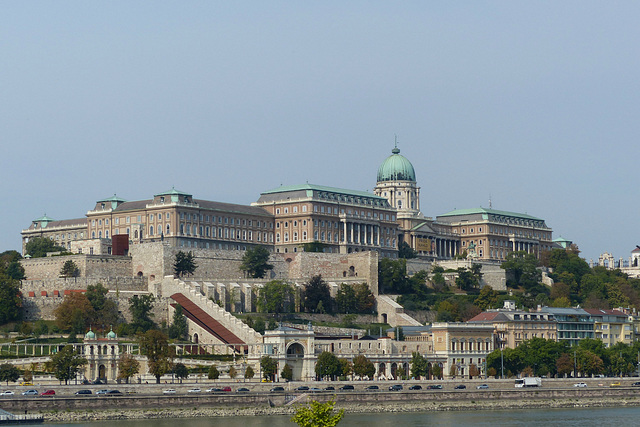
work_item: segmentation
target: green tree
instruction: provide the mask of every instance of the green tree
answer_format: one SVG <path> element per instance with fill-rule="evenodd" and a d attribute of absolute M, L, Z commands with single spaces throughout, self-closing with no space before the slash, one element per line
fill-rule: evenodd
<path fill-rule="evenodd" d="M 282 372 L 280 372 L 280 377 L 290 382 L 293 378 L 293 368 L 292 370 L 288 363 L 285 363 L 284 368 L 282 368 Z"/>
<path fill-rule="evenodd" d="M 55 244 L 53 240 L 49 238 L 45 237 L 35 237 L 30 239 L 28 243 L 25 246 L 25 253 L 33 258 L 46 257 L 48 252 L 64 252 L 65 248 L 61 246 Z"/>
<path fill-rule="evenodd" d="M 169 338 L 174 339 L 178 339 L 183 340 L 186 338 L 188 331 L 188 326 L 186 318 L 183 313 L 182 305 L 176 304 L 173 316 L 173 321 L 169 328 Z"/>
<path fill-rule="evenodd" d="M 120 356 L 118 366 L 118 379 L 124 379 L 127 384 L 129 383 L 129 379 L 135 375 L 139 373 L 140 363 L 136 360 L 132 354 L 128 353 L 121 353 Z"/>
<path fill-rule="evenodd" d="M 353 372 L 353 365 L 349 360 L 345 359 L 339 359 L 341 372 L 340 371 L 340 376 L 345 377 L 346 377 L 350 376 Z"/>
<path fill-rule="evenodd" d="M 85 294 L 80 292 L 72 292 L 65 296 L 62 303 L 53 311 L 57 325 L 60 330 L 73 332 L 77 334 L 82 334 L 88 329 L 95 318 L 95 311 L 93 307 Z"/>
<path fill-rule="evenodd" d="M 59 273 L 61 277 L 67 278 L 78 277 L 80 273 L 80 271 L 78 267 L 75 262 L 71 260 L 67 260 L 63 265 Z"/>
<path fill-rule="evenodd" d="M 411 248 L 409 244 L 403 241 L 401 241 L 398 248 L 398 256 L 399 258 L 408 259 L 416 258 L 417 257 L 417 253 L 415 250 Z"/>
<path fill-rule="evenodd" d="M 332 380 L 336 380 L 334 379 L 341 374 L 341 368 L 340 363 L 337 357 L 332 353 L 327 351 L 323 351 L 318 357 L 316 364 L 315 371 L 317 377 L 321 379 L 328 377 Z"/>
<path fill-rule="evenodd" d="M 4 381 L 8 384 L 10 382 L 16 382 L 20 376 L 20 372 L 18 368 L 13 365 L 7 363 L 0 365 L 0 382 Z"/>
<path fill-rule="evenodd" d="M 263 278 L 268 270 L 272 270 L 274 266 L 268 263 L 270 252 L 265 246 L 256 246 L 246 250 L 242 258 L 242 261 L 239 269 L 252 278 Z"/>
<path fill-rule="evenodd" d="M 379 288 L 381 293 L 394 294 L 392 293 L 403 294 L 412 291 L 406 272 L 406 259 L 397 259 L 383 258 L 379 260 L 378 269 Z"/>
<path fill-rule="evenodd" d="M 506 270 L 507 274 L 512 278 L 506 282 L 512 287 L 521 287 L 527 291 L 530 291 L 536 288 L 539 284 L 541 280 L 541 272 L 537 268 L 537 264 L 538 262 L 535 254 L 530 254 L 524 251 L 509 252 L 501 266 L 501 268 Z"/>
<path fill-rule="evenodd" d="M 335 401 L 329 401 L 325 403 L 320 403 L 316 401 L 312 401 L 308 406 L 303 406 L 298 408 L 295 415 L 290 419 L 301 427 L 335 427 L 344 416 L 344 409 L 342 409 L 336 413 L 334 413 Z"/>
<path fill-rule="evenodd" d="M 292 286 L 280 280 L 273 280 L 268 282 L 260 289 L 257 301 L 257 306 L 260 311 L 264 312 L 280 314 L 281 313 L 291 312 L 293 310 L 294 294 Z"/>
<path fill-rule="evenodd" d="M 150 293 L 145 295 L 135 295 L 129 299 L 129 306 L 132 317 L 132 325 L 133 329 L 139 332 L 144 332 L 154 327 L 154 323 L 151 319 L 152 314 L 151 312 L 153 308 L 155 300 L 154 296 Z"/>
<path fill-rule="evenodd" d="M 355 289 L 350 285 L 342 283 L 337 291 L 335 301 L 338 312 L 343 313 L 354 313 L 358 311 L 358 306 L 357 302 Z"/>
<path fill-rule="evenodd" d="M 252 367 L 251 366 L 247 366 L 246 370 L 245 368 L 244 378 L 247 379 L 252 379 L 255 375 L 255 373 Z"/>
<path fill-rule="evenodd" d="M 436 365 L 432 365 L 431 372 L 433 378 L 438 379 L 442 378 L 442 369 L 439 365 L 435 364 Z"/>
<path fill-rule="evenodd" d="M 107 297 L 109 290 L 100 283 L 93 285 L 88 285 L 86 295 L 93 308 L 95 315 L 91 323 L 102 325 L 113 325 L 118 323 L 119 314 L 118 313 L 118 307 L 115 301 Z"/>
<path fill-rule="evenodd" d="M 366 283 L 359 283 L 352 286 L 355 291 L 356 305 L 356 309 L 358 313 L 372 313 L 375 305 L 375 298 L 371 291 Z"/>
<path fill-rule="evenodd" d="M 18 319 L 21 312 L 22 301 L 20 297 L 20 282 L 9 277 L 0 270 L 0 324 L 4 324 Z"/>
<path fill-rule="evenodd" d="M 412 352 L 411 369 L 411 376 L 416 379 L 427 376 L 428 365 L 426 360 L 422 354 L 416 352 Z"/>
<path fill-rule="evenodd" d="M 189 370 L 188 369 L 184 364 L 179 362 L 174 365 L 173 372 L 179 380 L 181 384 L 183 380 L 184 379 L 188 378 L 189 374 Z"/>
<path fill-rule="evenodd" d="M 87 360 L 83 357 L 70 345 L 66 345 L 65 347 L 51 356 L 50 361 L 46 363 L 47 370 L 53 373 L 58 380 L 63 381 L 67 384 L 69 380 L 74 379 L 79 371 L 79 368 L 87 363 Z"/>
<path fill-rule="evenodd" d="M 274 359 L 269 356 L 263 356 L 260 360 L 260 365 L 262 373 L 263 378 L 267 380 L 273 381 L 277 372 L 278 364 Z"/>
<path fill-rule="evenodd" d="M 485 310 L 493 308 L 498 308 L 499 302 L 499 293 L 486 284 L 481 290 L 478 296 L 474 301 L 474 304 L 482 310 Z"/>
<path fill-rule="evenodd" d="M 321 275 L 314 276 L 305 284 L 303 300 L 306 311 L 311 312 L 319 312 L 316 310 L 320 303 L 325 311 L 331 311 L 331 299 L 329 285 L 322 279 Z"/>
<path fill-rule="evenodd" d="M 479 283 L 476 275 L 474 275 L 472 271 L 468 270 L 462 267 L 457 269 L 458 276 L 455 280 L 456 285 L 460 289 L 465 291 L 469 291 L 475 289 L 479 286 Z"/>
<path fill-rule="evenodd" d="M 303 244 L 303 251 L 306 252 L 314 252 L 319 253 L 324 252 L 324 251 L 327 246 L 327 245 L 321 242 L 317 241 L 307 243 Z"/>
<path fill-rule="evenodd" d="M 24 268 L 19 261 L 15 260 L 8 263 L 8 264 L 5 270 L 6 275 L 11 279 L 18 280 L 22 280 L 26 279 L 25 272 Z"/>
<path fill-rule="evenodd" d="M 183 251 L 178 251 L 175 256 L 174 263 L 174 274 L 178 277 L 183 277 L 186 275 L 193 275 L 197 268 L 197 264 L 195 263 L 193 254 L 191 251 L 187 253 Z"/>
<path fill-rule="evenodd" d="M 169 346 L 168 337 L 160 331 L 151 329 L 139 335 L 138 340 L 142 354 L 147 357 L 148 369 L 149 373 L 156 377 L 156 383 L 159 384 L 161 376 L 171 371 L 174 357 L 173 348 Z"/>
<path fill-rule="evenodd" d="M 367 359 L 367 357 L 363 355 L 357 355 L 353 360 L 353 373 L 361 378 L 368 377 L 371 381 L 374 377 L 375 373 L 375 367 L 373 363 Z"/>
<path fill-rule="evenodd" d="M 208 375 L 208 379 L 211 379 L 216 380 L 219 378 L 220 374 L 220 373 L 216 366 L 214 365 L 213 365 L 209 368 Z"/>

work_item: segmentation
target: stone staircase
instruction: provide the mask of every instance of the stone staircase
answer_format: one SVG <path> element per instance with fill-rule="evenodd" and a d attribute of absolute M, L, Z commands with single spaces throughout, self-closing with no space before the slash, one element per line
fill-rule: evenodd
<path fill-rule="evenodd" d="M 253 329 L 214 302 L 203 294 L 203 288 L 196 282 L 188 282 L 178 279 L 173 279 L 173 283 L 170 285 L 163 283 L 163 294 L 169 296 L 175 293 L 181 293 L 206 313 L 239 338 L 248 344 L 262 343 L 262 335 L 257 332 Z"/>
<path fill-rule="evenodd" d="M 402 326 L 423 326 L 421 323 L 404 312 L 404 308 L 388 295 L 378 295 L 377 300 L 377 309 L 379 317 L 379 321 L 386 323 L 393 327 Z"/>

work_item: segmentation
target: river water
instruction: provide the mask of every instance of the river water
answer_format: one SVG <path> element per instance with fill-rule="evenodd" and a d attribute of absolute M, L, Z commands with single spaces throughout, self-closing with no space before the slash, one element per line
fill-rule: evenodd
<path fill-rule="evenodd" d="M 347 414 L 339 424 L 339 427 L 390 427 L 449 426 L 453 427 L 468 426 L 492 427 L 504 426 L 548 427 L 552 426 L 583 427 L 631 426 L 640 424 L 640 407 L 620 407 L 612 408 L 511 410 L 499 411 L 468 411 L 405 413 Z M 94 427 L 174 427 L 180 426 L 201 427 L 223 426 L 228 427 L 292 427 L 296 425 L 290 421 L 290 416 L 256 416 L 250 417 L 203 418 L 192 419 L 134 420 L 104 421 L 87 423 L 63 424 L 44 424 L 45 426 Z"/>

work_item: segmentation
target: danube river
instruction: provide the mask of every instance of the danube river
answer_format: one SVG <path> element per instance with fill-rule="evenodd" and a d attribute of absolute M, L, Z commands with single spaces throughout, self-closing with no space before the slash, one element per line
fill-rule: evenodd
<path fill-rule="evenodd" d="M 596 427 L 637 425 L 640 418 L 640 407 L 621 407 L 615 408 L 528 410 L 494 411 L 465 411 L 408 413 L 347 414 L 338 427 L 394 427 L 400 425 L 404 427 L 433 426 L 484 426 L 488 427 L 508 426 L 546 427 L 560 425 L 564 427 Z M 250 417 L 201 418 L 194 419 L 134 420 L 103 421 L 87 423 L 63 424 L 44 424 L 45 426 L 102 427 L 172 427 L 179 425 L 189 425 L 189 427 L 209 427 L 213 426 L 236 427 L 295 427 L 288 416 L 256 416 Z"/>

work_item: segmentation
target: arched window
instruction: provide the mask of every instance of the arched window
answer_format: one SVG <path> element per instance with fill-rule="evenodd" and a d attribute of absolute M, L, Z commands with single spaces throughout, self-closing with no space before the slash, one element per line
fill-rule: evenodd
<path fill-rule="evenodd" d="M 183 235 L 184 233 L 184 224 L 180 224 L 180 234 Z"/>
<path fill-rule="evenodd" d="M 95 239 L 95 231 L 92 231 L 92 238 Z"/>
<path fill-rule="evenodd" d="M 154 228 L 155 227 L 151 226 L 149 228 L 149 234 L 151 237 L 154 233 Z"/>
<path fill-rule="evenodd" d="M 100 238 L 102 238 L 102 231 L 99 231 L 98 236 Z"/>
<path fill-rule="evenodd" d="M 170 226 L 168 223 L 166 226 L 166 234 L 169 235 L 170 233 Z"/>

